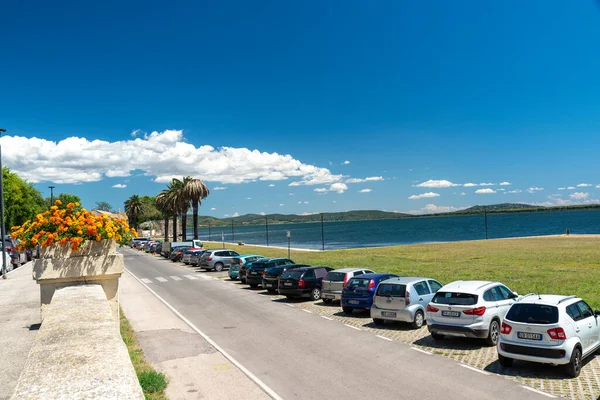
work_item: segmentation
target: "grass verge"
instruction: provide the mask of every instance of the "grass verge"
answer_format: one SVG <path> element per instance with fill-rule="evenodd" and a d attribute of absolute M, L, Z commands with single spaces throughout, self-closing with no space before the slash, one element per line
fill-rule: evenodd
<path fill-rule="evenodd" d="M 576 295 L 584 299 L 595 309 L 600 309 L 600 292 L 597 287 L 600 280 L 600 238 L 580 236 L 558 236 L 551 237 L 508 239 L 397 246 L 317 252 L 291 251 L 291 259 L 297 263 L 329 266 L 334 268 L 355 267 L 367 267 L 379 272 L 390 272 L 403 276 L 419 276 L 435 278 L 444 284 L 457 280 L 482 280 L 499 281 L 521 294 L 530 293 Z M 260 254 L 272 257 L 287 257 L 287 250 L 244 245 L 231 247 L 238 252 Z M 221 243 L 210 242 L 205 244 L 207 248 L 222 248 Z"/>
<path fill-rule="evenodd" d="M 137 376 L 144 393 L 146 399 L 151 400 L 167 400 L 165 392 L 168 382 L 164 374 L 156 371 L 152 367 L 144 358 L 143 353 L 137 342 L 134 331 L 121 309 L 120 312 L 120 330 L 123 340 L 126 345 Z"/>

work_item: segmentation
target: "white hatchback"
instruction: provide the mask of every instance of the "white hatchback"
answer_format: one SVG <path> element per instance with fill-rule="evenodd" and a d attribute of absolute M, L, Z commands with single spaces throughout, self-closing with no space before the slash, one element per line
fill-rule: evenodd
<path fill-rule="evenodd" d="M 489 346 L 496 346 L 499 337 L 501 322 L 508 310 L 518 300 L 518 294 L 513 292 L 504 285 L 498 282 L 478 281 L 455 281 L 444 286 L 436 293 L 431 302 L 427 305 L 426 312 L 427 326 L 432 337 L 436 340 L 440 340 L 447 336 L 485 339 Z"/>
<path fill-rule="evenodd" d="M 557 365 L 565 365 L 567 374 L 571 377 L 577 377 L 581 370 L 583 359 L 592 354 L 600 348 L 600 311 L 592 311 L 591 307 L 581 299 L 575 296 L 540 295 L 532 294 L 524 297 L 510 308 L 502 324 L 500 338 L 498 346 L 498 357 L 501 365 L 507 367 L 512 365 L 513 359 Z"/>

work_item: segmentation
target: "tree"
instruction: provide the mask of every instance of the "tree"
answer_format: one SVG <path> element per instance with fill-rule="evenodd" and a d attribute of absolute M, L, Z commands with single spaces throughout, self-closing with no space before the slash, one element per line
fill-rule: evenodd
<path fill-rule="evenodd" d="M 80 197 L 76 195 L 66 193 L 62 193 L 57 196 L 54 197 L 54 201 L 59 200 L 60 200 L 62 204 L 58 207 L 62 209 L 66 208 L 66 206 L 70 203 L 77 203 L 77 202 L 81 203 Z M 50 197 L 46 197 L 45 201 L 48 206 L 48 203 L 51 207 L 52 206 Z"/>
<path fill-rule="evenodd" d="M 182 193 L 183 197 L 192 204 L 193 216 L 193 233 L 194 239 L 198 239 L 198 208 L 201 203 L 210 193 L 208 187 L 199 179 L 187 177 L 184 180 L 184 187 Z"/>
<path fill-rule="evenodd" d="M 26 221 L 34 218 L 39 213 L 43 212 L 47 206 L 39 190 L 35 189 L 32 184 L 22 179 L 15 173 L 11 172 L 7 167 L 2 168 L 3 178 L 3 184 L 5 203 L 5 223 L 9 233 L 12 226 L 22 225 Z"/>
<path fill-rule="evenodd" d="M 124 202 L 125 207 L 125 211 L 128 217 L 130 222 L 133 227 L 137 228 L 139 219 L 139 217 L 142 213 L 144 209 L 144 205 L 139 195 L 132 195 L 129 199 Z"/>
<path fill-rule="evenodd" d="M 99 201 L 101 202 L 96 202 L 96 204 L 95 209 L 97 210 L 109 212 L 114 212 L 113 208 L 112 207 L 109 203 L 104 201 Z"/>
<path fill-rule="evenodd" d="M 155 203 L 156 207 L 160 210 L 163 216 L 164 220 L 164 239 L 166 243 L 168 240 L 168 232 L 169 218 L 173 212 L 172 208 L 170 207 L 169 198 L 169 190 L 165 188 L 155 199 Z M 175 242 L 175 236 L 174 239 Z"/>

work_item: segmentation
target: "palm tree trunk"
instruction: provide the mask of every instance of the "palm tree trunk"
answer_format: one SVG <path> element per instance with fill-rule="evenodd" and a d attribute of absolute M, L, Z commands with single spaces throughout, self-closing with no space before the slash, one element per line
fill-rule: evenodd
<path fill-rule="evenodd" d="M 198 202 L 194 202 L 192 206 L 193 210 L 193 231 L 194 239 L 198 240 Z"/>
<path fill-rule="evenodd" d="M 182 213 L 182 219 L 181 223 L 182 229 L 182 241 L 186 241 L 187 219 L 187 211 Z"/>
<path fill-rule="evenodd" d="M 173 216 L 173 227 L 172 225 L 173 231 L 173 240 L 171 241 L 176 242 L 177 240 L 177 220 L 178 216 L 176 212 Z"/>
<path fill-rule="evenodd" d="M 167 242 L 168 242 L 168 235 L 169 221 L 169 217 L 166 213 L 164 216 L 164 241 Z"/>

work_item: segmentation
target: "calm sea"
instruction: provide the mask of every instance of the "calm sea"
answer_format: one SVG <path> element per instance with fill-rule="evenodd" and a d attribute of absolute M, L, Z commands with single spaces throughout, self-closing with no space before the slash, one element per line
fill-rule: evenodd
<path fill-rule="evenodd" d="M 484 215 L 475 216 L 457 216 L 412 218 L 393 220 L 338 222 L 324 222 L 322 237 L 321 223 L 283 224 L 268 226 L 268 244 L 272 246 L 287 246 L 287 234 L 289 230 L 291 247 L 313 249 L 321 249 L 323 237 L 326 249 L 336 249 L 454 241 L 485 239 L 486 232 Z M 502 214 L 488 214 L 487 221 L 489 238 L 499 238 L 562 234 L 568 229 L 574 234 L 583 234 L 600 233 L 600 210 Z M 263 245 L 267 245 L 267 234 L 265 225 L 241 226 L 235 225 L 233 231 L 231 227 L 212 227 L 209 234 L 208 228 L 199 228 L 199 239 L 221 241 L 223 235 L 225 242 L 240 242 Z M 191 237 L 192 230 L 188 228 L 188 237 Z"/>

